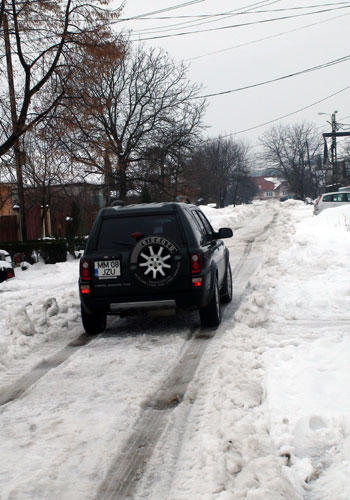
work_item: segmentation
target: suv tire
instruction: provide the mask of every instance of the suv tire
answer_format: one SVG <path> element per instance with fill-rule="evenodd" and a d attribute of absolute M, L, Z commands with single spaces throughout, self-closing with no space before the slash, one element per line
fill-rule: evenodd
<path fill-rule="evenodd" d="M 106 327 L 106 314 L 102 313 L 96 314 L 98 313 L 92 314 L 87 313 L 81 305 L 81 316 L 84 329 L 87 335 L 96 335 L 103 332 Z"/>
<path fill-rule="evenodd" d="M 200 317 L 202 326 L 207 327 L 214 327 L 218 326 L 221 322 L 221 308 L 218 283 L 216 276 L 214 282 L 214 287 L 212 295 L 208 305 L 200 309 Z"/>
<path fill-rule="evenodd" d="M 225 304 L 226 304 L 232 301 L 232 272 L 231 267 L 229 262 L 228 261 L 226 268 L 226 273 L 223 286 L 221 292 L 221 302 Z"/>
<path fill-rule="evenodd" d="M 133 275 L 138 282 L 147 287 L 151 287 L 155 288 L 167 286 L 173 282 L 179 274 L 181 262 L 181 255 L 176 245 L 169 240 L 161 237 L 153 236 L 142 238 L 136 245 L 131 253 L 130 262 L 130 269 Z"/>

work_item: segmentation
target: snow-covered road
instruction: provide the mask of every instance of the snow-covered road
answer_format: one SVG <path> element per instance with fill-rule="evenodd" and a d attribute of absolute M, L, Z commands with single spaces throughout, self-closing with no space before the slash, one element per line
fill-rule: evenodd
<path fill-rule="evenodd" d="M 197 312 L 172 318 L 143 320 L 110 318 L 106 332 L 92 340 L 84 337 L 80 323 L 77 287 L 77 261 L 52 266 L 36 265 L 0 287 L 0 500 L 98 500 L 130 498 L 137 500 L 232 500 L 321 499 L 344 500 L 350 498 L 349 468 L 350 464 L 350 386 L 347 373 L 350 345 L 345 334 L 350 325 L 350 288 L 345 270 L 350 264 L 350 234 L 347 230 L 350 211 L 334 209 L 334 216 L 320 216 L 314 221 L 311 208 L 297 202 L 287 202 L 215 209 L 204 208 L 215 227 L 230 226 L 236 231 L 228 242 L 235 285 L 233 302 L 225 307 L 222 324 L 216 331 L 200 329 Z"/>

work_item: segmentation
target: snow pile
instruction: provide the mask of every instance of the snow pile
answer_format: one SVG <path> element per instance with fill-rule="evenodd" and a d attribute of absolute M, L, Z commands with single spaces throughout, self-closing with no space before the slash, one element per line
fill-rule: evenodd
<path fill-rule="evenodd" d="M 233 229 L 241 227 L 248 220 L 258 212 L 263 209 L 262 206 L 262 202 L 258 201 L 251 204 L 245 205 L 240 205 L 235 207 L 231 205 L 221 209 L 210 207 L 206 205 L 199 206 L 200 208 L 205 214 L 212 224 L 214 230 L 217 230 L 222 227 L 229 227 Z"/>
<path fill-rule="evenodd" d="M 68 327 L 80 328 L 80 306 L 77 283 L 78 277 L 78 260 L 54 265 L 36 264 L 25 271 L 17 270 L 15 278 L 1 284 L 0 293 L 1 302 L 0 309 L 0 370 L 11 367 L 15 360 L 22 359 L 32 350 L 51 339 L 62 334 Z"/>
<path fill-rule="evenodd" d="M 277 310 L 279 315 L 288 320 L 309 317 L 320 318 L 326 314 L 328 319 L 332 317 L 336 320 L 349 310 L 350 302 L 350 287 L 347 274 L 345 270 L 350 261 L 350 207 L 344 206 L 326 210 L 316 217 L 311 216 L 298 224 L 289 248 L 281 252 L 277 263 L 272 272 L 280 274 Z"/>
<path fill-rule="evenodd" d="M 350 265 L 350 207 L 342 207 L 326 210 L 314 218 L 310 209 L 299 204 L 281 206 L 283 214 L 279 218 L 278 232 L 271 243 L 276 243 L 277 238 L 288 243 L 280 246 L 280 253 L 266 256 L 266 266 L 260 270 L 247 303 L 263 289 L 268 298 L 265 314 L 269 319 L 264 325 L 266 346 L 264 356 L 266 370 L 265 385 L 267 396 L 266 402 L 270 423 L 270 432 L 280 453 L 288 457 L 288 467 L 284 471 L 298 492 L 302 486 L 309 500 L 324 498 L 343 500 L 350 498 L 350 375 L 349 370 L 350 348 L 349 328 L 350 324 L 350 287 L 349 283 Z M 291 232 L 288 218 L 295 222 L 295 231 Z M 237 318 L 242 320 L 242 311 L 238 311 Z M 250 326 L 248 317 L 246 323 Z"/>
<path fill-rule="evenodd" d="M 197 432 L 190 435 L 185 445 L 188 455 L 188 466 L 198 482 L 196 486 L 198 498 L 227 500 L 254 499 L 274 500 L 278 498 L 293 500 L 301 500 L 301 496 L 295 492 L 295 486 L 280 472 L 285 466 L 286 458 L 280 456 L 276 449 L 268 431 L 268 422 L 262 404 L 264 397 L 263 384 L 264 372 L 261 358 L 262 330 L 256 327 L 253 340 L 250 329 L 242 324 L 226 331 L 224 340 L 217 339 L 217 355 L 211 359 L 209 355 L 205 362 L 206 369 L 200 373 L 199 380 L 195 381 L 202 390 L 202 394 L 197 394 L 197 403 L 202 414 Z M 185 487 L 175 492 L 171 498 L 185 500 L 188 496 Z M 193 457 L 197 457 L 195 462 L 189 465 Z"/>

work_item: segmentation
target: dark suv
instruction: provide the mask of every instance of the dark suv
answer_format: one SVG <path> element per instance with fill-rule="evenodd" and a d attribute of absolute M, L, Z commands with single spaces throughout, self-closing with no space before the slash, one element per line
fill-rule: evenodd
<path fill-rule="evenodd" d="M 164 314 L 175 312 L 180 309 L 199 309 L 202 326 L 218 326 L 221 320 L 221 303 L 231 302 L 232 296 L 232 278 L 228 251 L 221 238 L 229 238 L 233 234 L 231 228 L 221 228 L 218 232 L 214 231 L 202 211 L 195 205 L 169 202 L 107 207 L 99 212 L 89 237 L 84 255 L 81 257 L 79 286 L 80 292 L 82 321 L 86 333 L 92 335 L 102 332 L 106 326 L 106 316 L 112 314 L 123 316 L 160 312 Z"/>

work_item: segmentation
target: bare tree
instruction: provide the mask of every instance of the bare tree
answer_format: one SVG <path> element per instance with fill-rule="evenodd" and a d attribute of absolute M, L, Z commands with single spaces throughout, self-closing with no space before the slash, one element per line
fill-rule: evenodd
<path fill-rule="evenodd" d="M 144 153 L 142 160 L 133 167 L 133 176 L 134 182 L 138 189 L 143 194 L 147 193 L 145 201 L 160 201 L 175 200 L 178 195 L 184 194 L 188 191 L 186 175 L 185 174 L 191 155 L 194 151 L 199 141 L 195 138 L 191 136 L 178 137 L 174 136 L 172 141 L 167 140 L 163 143 L 161 142 L 154 146 L 149 147 Z"/>
<path fill-rule="evenodd" d="M 144 178 L 144 174 L 140 174 L 140 164 L 149 157 L 150 148 L 158 148 L 168 155 L 186 141 L 199 135 L 205 104 L 203 100 L 197 99 L 200 87 L 189 82 L 186 76 L 187 70 L 183 64 L 177 64 L 165 53 L 159 49 L 146 49 L 139 47 L 133 51 L 131 48 L 117 64 L 98 64 L 93 68 L 87 64 L 70 91 L 72 95 L 80 95 L 66 109 L 63 120 L 64 129 L 60 139 L 68 147 L 75 161 L 84 164 L 90 171 L 104 174 L 107 185 L 118 192 L 120 198 L 125 199 L 128 190 Z"/>
<path fill-rule="evenodd" d="M 220 207 L 224 206 L 228 203 L 236 204 L 242 201 L 240 190 L 243 184 L 250 173 L 249 147 L 242 142 L 237 142 L 230 138 L 223 138 L 219 137 L 202 142 L 195 152 L 189 165 L 187 175 L 190 185 L 196 186 L 197 192 L 196 196 L 207 201 L 215 201 Z"/>
<path fill-rule="evenodd" d="M 21 206 L 23 238 L 26 238 L 25 207 L 22 168 L 26 160 L 20 138 L 28 131 L 55 109 L 65 93 L 66 84 L 74 76 L 75 68 L 71 63 L 73 54 L 80 51 L 95 51 L 107 45 L 110 52 L 112 36 L 107 22 L 112 14 L 105 6 L 109 0 L 67 0 L 56 2 L 49 0 L 2 0 L 0 7 L 0 30 L 2 34 L 0 45 L 0 81 L 1 85 L 0 106 L 1 115 L 0 126 L 0 157 L 6 155 L 12 147 L 15 157 L 18 194 Z M 117 49 L 115 45 L 114 54 L 118 57 Z"/>
<path fill-rule="evenodd" d="M 83 180 L 80 176 L 80 172 L 73 168 L 67 155 L 63 150 L 59 148 L 57 142 L 53 139 L 48 130 L 45 126 L 41 127 L 40 126 L 26 134 L 25 138 L 26 162 L 23 168 L 23 174 L 26 186 L 26 207 L 30 208 L 35 205 L 41 205 L 41 213 L 43 232 L 42 236 L 46 236 L 45 219 L 49 219 L 50 209 L 55 205 L 59 204 L 59 198 L 66 184 L 80 182 Z M 48 232 L 51 233 L 49 226 Z"/>
<path fill-rule="evenodd" d="M 106 25 L 111 13 L 101 6 L 109 2 L 104 0 L 92 0 L 88 2 L 81 0 L 67 0 L 55 3 L 47 0 L 2 0 L 0 11 L 0 25 L 2 33 L 0 49 L 1 63 L 2 89 L 8 88 L 1 96 L 0 104 L 2 115 L 0 133 L 0 156 L 4 155 L 13 146 L 20 136 L 35 125 L 56 106 L 65 91 L 65 79 L 72 75 L 72 68 L 69 64 L 72 52 L 83 48 L 96 51 L 111 41 L 111 34 Z M 55 81 L 50 90 L 50 95 L 46 93 L 44 106 L 42 100 L 39 108 L 35 99 L 42 98 L 45 86 L 50 81 Z"/>
<path fill-rule="evenodd" d="M 302 200 L 307 196 L 314 196 L 316 177 L 315 167 L 316 161 L 320 154 L 320 135 L 315 129 L 314 125 L 305 122 L 300 124 L 274 127 L 265 133 L 260 139 L 263 149 L 262 157 L 271 174 L 284 178 L 288 183 L 292 191 Z"/>

